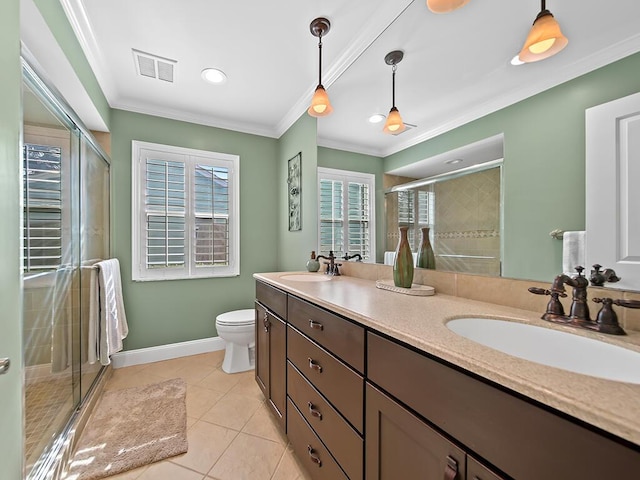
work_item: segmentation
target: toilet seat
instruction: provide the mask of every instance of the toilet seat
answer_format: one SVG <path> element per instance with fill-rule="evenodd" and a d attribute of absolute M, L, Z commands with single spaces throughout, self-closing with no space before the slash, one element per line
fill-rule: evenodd
<path fill-rule="evenodd" d="M 247 326 L 255 324 L 255 309 L 244 309 L 242 310 L 237 310 L 221 314 L 216 317 L 216 324 L 224 326 Z"/>

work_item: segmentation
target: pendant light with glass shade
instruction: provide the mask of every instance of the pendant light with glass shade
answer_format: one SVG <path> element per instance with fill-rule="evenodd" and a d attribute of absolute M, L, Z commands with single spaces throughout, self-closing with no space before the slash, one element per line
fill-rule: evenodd
<path fill-rule="evenodd" d="M 405 126 L 398 110 L 395 105 L 395 77 L 397 65 L 403 58 L 403 51 L 398 50 L 388 53 L 385 57 L 385 63 L 388 65 L 392 65 L 392 107 L 388 115 L 383 131 L 384 133 L 393 134 L 393 135 L 398 134 L 405 130 Z"/>
<path fill-rule="evenodd" d="M 556 54 L 566 47 L 568 40 L 562 33 L 559 25 L 552 14 L 546 8 L 546 0 L 541 0 L 541 11 L 537 16 L 529 33 L 523 47 L 518 56 L 521 62 L 530 63 L 545 59 Z"/>
<path fill-rule="evenodd" d="M 428 8 L 434 13 L 442 14 L 443 13 L 447 13 L 462 7 L 467 4 L 471 0 L 427 0 L 426 3 Z"/>
<path fill-rule="evenodd" d="M 318 47 L 319 49 L 319 78 L 318 85 L 315 90 L 309 109 L 307 111 L 308 114 L 314 117 L 321 117 L 329 115 L 333 110 L 328 96 L 322 84 L 322 36 L 329 32 L 330 27 L 330 23 L 328 19 L 320 17 L 313 20 L 310 25 L 310 30 L 312 34 L 319 39 Z"/>

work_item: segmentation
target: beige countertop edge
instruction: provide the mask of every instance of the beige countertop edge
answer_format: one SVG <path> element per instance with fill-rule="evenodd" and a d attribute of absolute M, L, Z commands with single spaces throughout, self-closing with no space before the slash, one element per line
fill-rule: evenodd
<path fill-rule="evenodd" d="M 575 329 L 542 321 L 539 313 L 439 294 L 432 296 L 411 296 L 375 288 L 375 281 L 343 276 L 324 282 L 297 282 L 280 279 L 282 275 L 301 272 L 254 273 L 254 278 L 266 282 L 358 322 L 364 325 L 539 402 L 636 444 L 640 446 L 640 385 L 612 381 L 578 374 L 513 357 L 466 339 L 450 331 L 444 324 L 452 318 L 468 316 L 483 316 L 507 319 L 562 330 L 640 351 L 640 333 L 633 332 L 626 337 L 615 337 Z M 427 311 L 430 318 L 424 318 Z"/>

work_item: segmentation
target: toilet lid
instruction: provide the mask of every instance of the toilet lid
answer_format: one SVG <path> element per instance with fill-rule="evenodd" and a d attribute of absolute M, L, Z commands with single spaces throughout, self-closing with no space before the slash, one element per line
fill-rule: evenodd
<path fill-rule="evenodd" d="M 255 309 L 242 309 L 221 314 L 216 317 L 216 324 L 221 325 L 236 326 L 251 325 L 255 323 Z"/>

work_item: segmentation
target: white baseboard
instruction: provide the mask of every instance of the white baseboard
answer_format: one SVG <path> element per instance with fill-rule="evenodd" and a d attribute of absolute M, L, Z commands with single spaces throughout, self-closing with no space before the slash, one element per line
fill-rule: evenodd
<path fill-rule="evenodd" d="M 208 338 L 196 340 L 145 348 L 135 350 L 119 352 L 111 356 L 112 364 L 114 369 L 130 366 L 149 363 L 216 351 L 225 349 L 225 341 L 219 337 Z"/>

